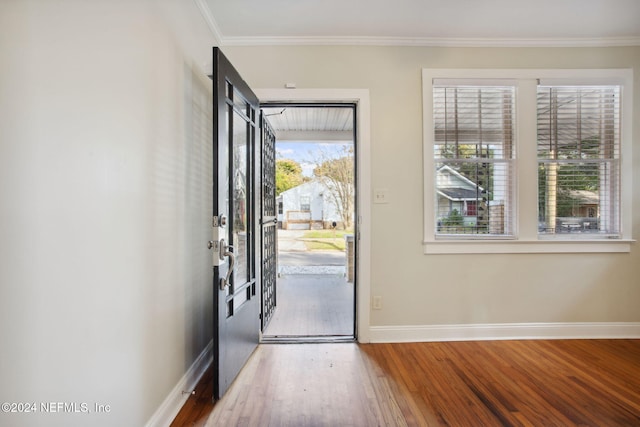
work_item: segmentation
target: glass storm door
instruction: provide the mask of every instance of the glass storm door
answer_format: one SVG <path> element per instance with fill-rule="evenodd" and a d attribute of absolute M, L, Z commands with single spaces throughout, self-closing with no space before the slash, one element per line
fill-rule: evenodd
<path fill-rule="evenodd" d="M 259 170 L 259 143 L 256 139 L 258 132 L 259 108 L 258 99 L 219 49 L 213 48 L 213 173 L 214 179 L 213 192 L 214 216 L 212 220 L 213 236 L 209 246 L 213 253 L 214 303 L 214 399 L 219 399 L 227 390 L 258 344 L 260 327 L 260 288 L 255 248 L 260 240 L 256 197 L 257 181 L 255 170 Z"/>

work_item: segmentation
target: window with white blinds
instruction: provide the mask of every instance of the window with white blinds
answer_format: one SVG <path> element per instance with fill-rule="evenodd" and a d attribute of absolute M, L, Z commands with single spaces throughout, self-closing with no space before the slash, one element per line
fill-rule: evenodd
<path fill-rule="evenodd" d="M 463 80 L 447 80 L 433 81 L 433 147 L 435 195 L 434 205 L 435 230 L 436 236 L 462 236 L 472 238 L 513 236 L 513 185 L 515 88 L 513 84 L 490 83 L 472 84 Z"/>
<path fill-rule="evenodd" d="M 539 234 L 600 234 L 618 236 L 620 232 L 620 125 L 620 86 L 544 86 L 540 85 L 537 92 L 538 201 Z"/>
<path fill-rule="evenodd" d="M 632 157 L 633 111 L 633 70 L 625 69 L 423 69 L 424 182 L 424 235 L 423 246 L 425 254 L 474 253 L 551 253 L 586 252 L 630 252 L 632 239 L 633 165 Z"/>

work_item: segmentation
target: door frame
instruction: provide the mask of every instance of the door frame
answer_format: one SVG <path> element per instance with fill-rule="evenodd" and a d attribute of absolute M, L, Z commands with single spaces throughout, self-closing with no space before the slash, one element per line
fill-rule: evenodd
<path fill-rule="evenodd" d="M 370 103 L 369 89 L 266 89 L 253 89 L 260 103 L 274 102 L 291 103 L 338 103 L 345 102 L 356 104 L 356 134 L 357 146 L 355 159 L 357 172 L 356 187 L 358 233 L 357 250 L 358 258 L 357 262 L 356 301 L 356 331 L 357 341 L 361 343 L 370 343 L 370 322 L 371 294 L 370 290 L 371 278 L 371 196 L 372 192 L 371 185 Z"/>

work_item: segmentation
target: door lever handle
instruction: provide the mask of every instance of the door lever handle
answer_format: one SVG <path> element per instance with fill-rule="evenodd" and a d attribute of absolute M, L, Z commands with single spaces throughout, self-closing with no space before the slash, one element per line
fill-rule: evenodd
<path fill-rule="evenodd" d="M 220 279 L 220 290 L 224 290 L 229 284 L 230 279 L 235 265 L 235 254 L 230 250 L 233 250 L 233 246 L 224 244 L 221 245 L 220 252 L 221 258 L 225 257 L 225 256 L 229 257 L 229 267 L 227 271 L 226 277 Z"/>
<path fill-rule="evenodd" d="M 279 218 L 275 217 L 272 219 L 267 220 L 263 219 L 260 219 L 260 225 L 267 225 L 273 223 L 273 224 L 277 224 L 278 223 L 278 219 Z"/>

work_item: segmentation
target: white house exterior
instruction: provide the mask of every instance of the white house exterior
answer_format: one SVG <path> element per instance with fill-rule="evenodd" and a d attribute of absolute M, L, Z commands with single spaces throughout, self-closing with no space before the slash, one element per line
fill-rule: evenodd
<path fill-rule="evenodd" d="M 502 234 L 506 225 L 505 220 L 506 191 L 498 188 L 489 195 L 485 189 L 452 168 L 446 165 L 439 168 L 436 173 L 437 189 L 437 211 L 438 231 L 444 233 L 454 230 L 459 233 L 461 228 L 471 230 L 477 227 L 484 227 L 487 233 Z M 447 222 L 452 220 L 451 216 L 455 210 L 462 218 L 462 224 Z M 486 220 L 485 224 L 480 224 L 480 220 Z"/>
<path fill-rule="evenodd" d="M 276 200 L 278 207 L 278 223 L 281 228 L 286 229 L 313 229 L 332 228 L 334 221 L 337 226 L 341 226 L 342 221 L 339 213 L 326 185 L 321 181 L 316 179 L 292 188 L 281 193 Z"/>
<path fill-rule="evenodd" d="M 463 217 L 465 226 L 475 226 L 477 219 L 477 213 L 479 194 L 483 192 L 483 188 L 448 166 L 444 166 L 437 170 L 436 176 L 437 184 L 437 206 L 438 218 L 446 218 L 454 209 Z"/>

